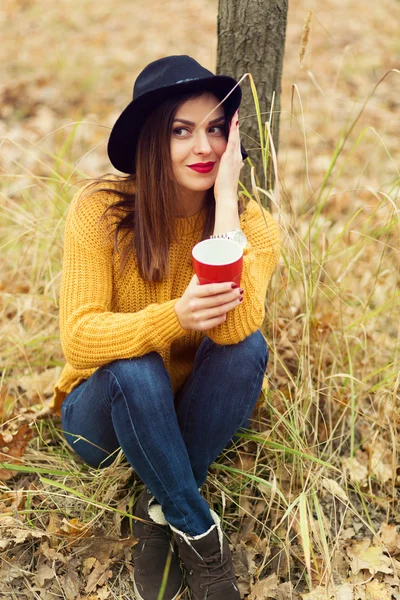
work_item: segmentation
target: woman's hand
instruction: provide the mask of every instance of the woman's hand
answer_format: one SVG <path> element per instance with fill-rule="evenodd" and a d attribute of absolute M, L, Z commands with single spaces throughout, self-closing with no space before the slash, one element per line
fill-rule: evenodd
<path fill-rule="evenodd" d="M 237 110 L 231 121 L 227 145 L 225 151 L 221 157 L 217 175 L 214 186 L 214 194 L 217 204 L 219 200 L 226 201 L 224 200 L 237 202 L 237 191 L 240 172 L 243 165 L 241 151 L 238 118 L 238 112 Z"/>
<path fill-rule="evenodd" d="M 181 327 L 186 330 L 205 331 L 210 329 L 226 321 L 226 313 L 238 306 L 243 301 L 243 291 L 232 282 L 207 284 L 200 285 L 197 276 L 194 275 L 181 298 L 175 303 L 175 311 Z"/>

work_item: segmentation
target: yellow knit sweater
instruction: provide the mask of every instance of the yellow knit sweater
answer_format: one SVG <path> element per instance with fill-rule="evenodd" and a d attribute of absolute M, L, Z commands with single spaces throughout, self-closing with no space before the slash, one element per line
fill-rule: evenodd
<path fill-rule="evenodd" d="M 71 205 L 66 224 L 60 307 L 60 325 L 62 346 L 67 362 L 56 385 L 52 406 L 58 413 L 65 396 L 101 366 L 114 360 L 141 356 L 152 351 L 159 352 L 171 378 L 173 390 L 177 391 L 189 374 L 193 366 L 196 350 L 206 335 L 219 344 L 236 344 L 261 327 L 264 316 L 264 304 L 267 287 L 279 256 L 279 233 L 276 221 L 252 199 L 239 219 L 248 240 L 248 246 L 244 252 L 244 262 L 241 286 L 244 290 L 244 302 L 229 312 L 224 323 L 205 332 L 187 331 L 181 327 L 174 310 L 175 303 L 181 297 L 193 276 L 191 253 L 193 246 L 200 241 L 204 221 L 203 213 L 187 218 L 176 218 L 177 242 L 171 243 L 169 276 L 161 282 L 151 283 L 141 277 L 133 254 L 120 273 L 120 256 L 114 249 L 112 241 L 99 221 L 106 207 L 118 199 L 111 192 L 97 192 L 88 197 L 80 198 L 77 194 Z"/>

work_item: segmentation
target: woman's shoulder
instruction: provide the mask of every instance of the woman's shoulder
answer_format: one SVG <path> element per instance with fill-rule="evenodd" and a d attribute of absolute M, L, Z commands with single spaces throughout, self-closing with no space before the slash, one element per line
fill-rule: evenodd
<path fill-rule="evenodd" d="M 71 234 L 82 241 L 95 235 L 101 234 L 102 238 L 106 238 L 110 232 L 110 227 L 115 220 L 115 217 L 109 209 L 128 196 L 134 194 L 134 187 L 131 181 L 122 180 L 112 177 L 108 177 L 87 183 L 75 193 L 71 202 L 66 223 L 66 235 Z"/>
<path fill-rule="evenodd" d="M 96 207 L 104 209 L 118 202 L 123 197 L 135 194 L 135 187 L 133 181 L 115 176 L 107 176 L 87 183 L 76 192 L 72 200 L 70 210 L 76 210 L 91 211 Z"/>

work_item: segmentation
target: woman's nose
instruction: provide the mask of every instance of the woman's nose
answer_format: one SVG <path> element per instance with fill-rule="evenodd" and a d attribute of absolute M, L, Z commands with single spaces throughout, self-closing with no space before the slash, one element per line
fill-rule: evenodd
<path fill-rule="evenodd" d="M 208 154 L 211 150 L 211 146 L 206 132 L 202 131 L 197 131 L 194 137 L 194 145 L 193 149 L 196 154 Z"/>

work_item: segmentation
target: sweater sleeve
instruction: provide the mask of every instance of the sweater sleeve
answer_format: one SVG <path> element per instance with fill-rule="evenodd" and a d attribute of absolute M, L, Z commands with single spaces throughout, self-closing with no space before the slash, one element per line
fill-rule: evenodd
<path fill-rule="evenodd" d="M 99 224 L 99 218 L 104 211 L 105 206 L 100 194 L 96 197 L 84 198 L 78 207 L 76 200 L 72 203 L 66 225 L 62 279 L 60 301 L 60 322 L 61 342 L 66 359 L 76 369 L 96 368 L 114 360 L 141 356 L 152 351 L 160 351 L 170 346 L 173 341 L 187 333 L 181 327 L 174 310 L 176 299 L 161 303 L 151 304 L 139 311 L 128 313 L 117 313 L 111 311 L 113 280 L 113 244 L 107 237 L 104 230 Z"/>
<path fill-rule="evenodd" d="M 227 313 L 227 318 L 225 322 L 207 331 L 207 335 L 216 343 L 223 345 L 238 343 L 261 327 L 265 316 L 265 301 L 267 289 L 273 272 L 278 261 L 280 250 L 280 238 L 278 225 L 268 211 L 260 207 L 255 200 L 250 200 L 245 211 L 241 217 L 241 226 L 248 240 L 248 244 L 244 251 L 241 285 L 244 291 L 244 298 L 243 303 Z"/>

